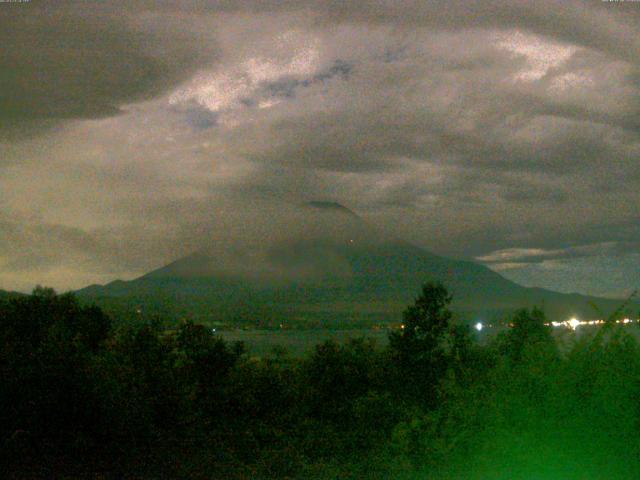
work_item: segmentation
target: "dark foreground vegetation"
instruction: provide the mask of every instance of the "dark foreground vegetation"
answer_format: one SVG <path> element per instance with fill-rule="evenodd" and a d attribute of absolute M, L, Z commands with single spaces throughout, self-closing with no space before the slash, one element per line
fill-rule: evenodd
<path fill-rule="evenodd" d="M 228 344 L 202 326 L 184 322 L 175 331 L 165 332 L 159 322 L 117 323 L 96 307 L 81 307 L 72 295 L 57 295 L 50 289 L 36 289 L 31 296 L 0 300 L 0 467 L 4 478 L 89 478 L 346 479 L 350 478 L 491 479 L 640 479 L 640 348 L 633 336 L 613 323 L 583 335 L 567 348 L 558 349 L 540 310 L 520 311 L 511 320 L 513 326 L 486 345 L 478 345 L 467 328 L 452 321 L 447 290 L 441 284 L 427 284 L 414 304 L 404 312 L 404 330 L 393 333 L 383 349 L 364 339 L 342 345 L 326 341 L 305 358 L 294 358 L 281 351 L 255 359 L 241 344 Z"/>

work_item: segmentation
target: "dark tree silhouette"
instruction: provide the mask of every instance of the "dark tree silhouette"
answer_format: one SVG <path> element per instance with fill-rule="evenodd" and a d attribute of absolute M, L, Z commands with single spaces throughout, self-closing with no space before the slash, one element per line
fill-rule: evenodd
<path fill-rule="evenodd" d="M 528 309 L 519 309 L 513 316 L 510 322 L 512 327 L 503 335 L 503 338 L 499 341 L 501 352 L 515 361 L 519 361 L 526 352 L 527 349 L 537 345 L 542 346 L 546 345 L 551 350 L 555 350 L 555 346 L 550 327 L 543 311 L 537 307 L 533 307 L 530 312 Z"/>
<path fill-rule="evenodd" d="M 444 478 L 640 478 L 640 409 L 636 408 L 640 391 L 640 344 L 624 327 L 582 331 L 575 341 L 556 344 L 542 310 L 519 310 L 510 320 L 511 326 L 494 339 L 479 345 L 467 326 L 452 321 L 451 296 L 441 283 L 427 283 L 404 313 L 404 329 L 391 333 L 386 350 L 365 339 L 324 342 L 306 357 L 245 355 L 242 344 L 230 344 L 207 327 L 186 320 L 174 329 L 164 329 L 161 322 L 135 317 L 136 322 L 114 322 L 97 307 L 83 306 L 71 295 L 56 295 L 52 289 L 39 288 L 31 295 L 0 299 L 0 471 L 3 479 L 94 478 L 223 478 L 227 479 Z"/>
<path fill-rule="evenodd" d="M 407 392 L 414 396 L 421 398 L 427 405 L 431 406 L 435 404 L 438 383 L 445 373 L 447 368 L 447 356 L 450 326 L 452 314 L 448 307 L 452 300 L 451 296 L 444 285 L 439 282 L 428 282 L 422 288 L 421 293 L 416 299 L 414 303 L 406 309 L 403 315 L 403 328 L 399 331 L 392 332 L 389 336 L 389 347 L 397 363 L 399 370 L 397 379 Z"/>

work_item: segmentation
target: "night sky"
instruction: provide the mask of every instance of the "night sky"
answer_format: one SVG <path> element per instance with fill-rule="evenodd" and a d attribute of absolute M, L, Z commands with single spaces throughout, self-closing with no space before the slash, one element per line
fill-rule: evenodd
<path fill-rule="evenodd" d="M 640 2 L 563 1 L 406 1 L 398 0 L 316 1 L 33 1 L 25 3 L 0 3 L 0 289 L 29 291 L 37 282 L 62 290 L 138 276 L 199 248 L 218 242 L 248 244 L 281 234 L 301 204 L 311 200 L 337 201 L 353 210 L 370 223 L 438 254 L 479 261 L 525 285 L 620 297 L 640 284 Z"/>

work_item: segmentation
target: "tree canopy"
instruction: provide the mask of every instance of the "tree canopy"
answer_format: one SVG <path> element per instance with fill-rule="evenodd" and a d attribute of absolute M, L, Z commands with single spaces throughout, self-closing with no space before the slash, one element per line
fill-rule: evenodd
<path fill-rule="evenodd" d="M 32 295 L 0 300 L 0 466 L 5 478 L 135 478 L 324 479 L 349 478 L 528 479 L 532 478 L 617 479 L 640 478 L 640 409 L 635 407 L 640 393 L 640 344 L 623 326 L 610 325 L 604 334 L 589 330 L 558 343 L 541 309 L 516 311 L 503 332 L 480 343 L 449 311 L 451 296 L 442 284 L 427 283 L 403 316 L 404 328 L 390 334 L 388 346 L 364 338 L 319 343 L 310 355 L 295 358 L 282 350 L 257 358 L 241 344 L 231 344 L 205 326 L 186 321 L 168 331 L 157 321 L 116 322 L 96 307 L 80 305 L 74 297 L 39 288 Z"/>

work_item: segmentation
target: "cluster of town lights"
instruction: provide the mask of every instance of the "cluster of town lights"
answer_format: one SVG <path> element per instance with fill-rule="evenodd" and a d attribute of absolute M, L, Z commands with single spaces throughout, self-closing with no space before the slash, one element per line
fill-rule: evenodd
<path fill-rule="evenodd" d="M 564 327 L 575 331 L 579 326 L 592 326 L 605 324 L 607 321 L 601 319 L 597 320 L 581 321 L 574 317 L 566 321 L 560 322 L 551 322 L 545 323 L 546 326 L 559 327 Z M 613 322 L 613 323 L 626 325 L 627 324 L 640 322 L 640 319 L 636 319 L 624 318 Z M 484 328 L 494 326 L 492 325 L 485 325 L 481 322 L 477 322 L 473 327 L 480 333 Z M 514 325 L 510 324 L 507 326 L 511 327 Z M 402 328 L 404 328 L 403 324 Z"/>
<path fill-rule="evenodd" d="M 575 330 L 580 326 L 591 325 L 602 325 L 608 322 L 604 320 L 599 320 L 581 321 L 574 317 L 567 321 L 561 322 L 551 322 L 544 325 L 550 325 L 554 327 L 566 327 Z M 617 320 L 614 322 L 617 324 L 623 324 L 636 323 L 639 321 L 628 318 L 623 319 Z"/>

